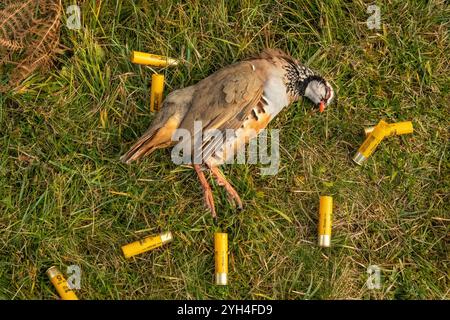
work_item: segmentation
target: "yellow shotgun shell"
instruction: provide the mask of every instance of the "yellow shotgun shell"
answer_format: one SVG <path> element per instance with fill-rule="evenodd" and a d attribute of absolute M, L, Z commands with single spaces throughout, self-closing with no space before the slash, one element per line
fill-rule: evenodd
<path fill-rule="evenodd" d="M 215 281 L 216 285 L 227 285 L 228 275 L 228 238 L 227 233 L 215 233 L 214 236 L 215 260 Z"/>
<path fill-rule="evenodd" d="M 122 246 L 122 250 L 125 257 L 129 258 L 142 253 L 152 250 L 161 246 L 166 243 L 171 242 L 173 239 L 172 233 L 169 231 L 160 234 L 156 236 L 151 236 L 135 242 Z"/>
<path fill-rule="evenodd" d="M 319 213 L 318 241 L 318 245 L 322 247 L 330 247 L 331 241 L 332 214 L 333 206 L 333 198 L 330 196 L 320 196 Z"/>
<path fill-rule="evenodd" d="M 163 98 L 164 84 L 164 75 L 160 74 L 153 74 L 152 76 L 151 91 L 150 104 L 150 108 L 151 112 L 158 111 L 159 111 L 162 103 Z"/>
<path fill-rule="evenodd" d="M 406 122 L 401 122 L 389 124 L 387 128 L 386 136 L 401 135 L 413 133 L 413 126 L 411 121 L 404 121 Z"/>
<path fill-rule="evenodd" d="M 69 288 L 67 281 L 57 267 L 53 266 L 46 271 L 46 272 L 52 284 L 53 284 L 62 300 L 78 300 L 78 298 L 73 290 Z"/>
<path fill-rule="evenodd" d="M 400 135 L 413 133 L 413 125 L 411 121 L 407 121 L 403 122 L 389 124 L 387 125 L 385 137 L 386 136 Z M 367 136 L 372 132 L 375 127 L 367 127 L 369 128 L 364 128 L 365 135 Z"/>
<path fill-rule="evenodd" d="M 169 57 L 152 54 L 137 51 L 133 51 L 131 57 L 131 62 L 136 64 L 147 65 L 158 67 L 164 67 L 169 66 L 176 65 L 180 62 L 179 61 L 175 59 Z"/>
<path fill-rule="evenodd" d="M 353 161 L 359 165 L 361 165 L 373 152 L 381 141 L 382 141 L 386 134 L 386 129 L 388 125 L 385 121 L 381 120 L 370 134 L 366 138 L 362 145 L 360 147 L 357 152 L 353 158 Z"/>

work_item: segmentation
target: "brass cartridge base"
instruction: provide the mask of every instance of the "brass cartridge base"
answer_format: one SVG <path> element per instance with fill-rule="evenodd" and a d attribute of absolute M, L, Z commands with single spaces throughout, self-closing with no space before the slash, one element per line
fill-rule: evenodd
<path fill-rule="evenodd" d="M 46 272 L 46 273 L 50 279 L 51 279 L 57 276 L 58 275 L 62 274 L 61 273 L 57 267 L 55 266 L 53 266 L 49 268 Z"/>
<path fill-rule="evenodd" d="M 227 285 L 227 273 L 216 273 L 215 277 L 216 279 L 216 285 Z"/>
<path fill-rule="evenodd" d="M 173 237 L 171 232 L 169 230 L 168 232 L 162 233 L 160 236 L 163 244 L 164 244 L 173 240 Z"/>
<path fill-rule="evenodd" d="M 362 153 L 358 152 L 357 152 L 355 156 L 354 155 L 353 160 L 356 164 L 360 165 L 364 164 L 362 163 L 367 159 Z"/>
<path fill-rule="evenodd" d="M 331 243 L 331 236 L 329 235 L 319 235 L 318 244 L 319 246 L 324 247 L 330 247 Z"/>

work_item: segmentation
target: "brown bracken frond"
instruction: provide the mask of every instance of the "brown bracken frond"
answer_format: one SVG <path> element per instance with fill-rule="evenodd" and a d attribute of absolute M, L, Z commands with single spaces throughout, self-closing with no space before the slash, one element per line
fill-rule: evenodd
<path fill-rule="evenodd" d="M 60 30 L 62 10 L 61 0 L 17 0 L 16 2 L 8 1 L 4 9 L 0 10 L 0 71 L 8 74 L 9 78 L 7 84 L 3 86 L 0 83 L 0 92 L 9 90 L 15 88 L 26 78 L 32 73 L 37 70 L 46 68 L 50 66 L 55 55 L 60 52 Z M 3 58 L 8 55 L 8 59 Z"/>

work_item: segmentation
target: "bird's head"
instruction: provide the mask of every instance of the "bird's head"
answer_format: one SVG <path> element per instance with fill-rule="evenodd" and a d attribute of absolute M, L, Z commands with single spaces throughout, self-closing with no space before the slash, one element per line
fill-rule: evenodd
<path fill-rule="evenodd" d="M 319 76 L 309 76 L 304 81 L 304 96 L 311 100 L 315 104 L 319 107 L 320 112 L 324 111 L 325 107 L 331 103 L 334 97 L 334 91 L 331 85 L 323 78 Z"/>
<path fill-rule="evenodd" d="M 301 64 L 296 60 L 288 60 L 287 66 L 285 67 L 286 71 L 286 78 L 287 90 L 294 101 L 299 99 L 300 97 L 304 96 L 311 100 L 315 104 L 319 107 L 320 112 L 323 112 L 326 106 L 330 104 L 334 97 L 334 91 L 330 83 L 307 67 Z"/>

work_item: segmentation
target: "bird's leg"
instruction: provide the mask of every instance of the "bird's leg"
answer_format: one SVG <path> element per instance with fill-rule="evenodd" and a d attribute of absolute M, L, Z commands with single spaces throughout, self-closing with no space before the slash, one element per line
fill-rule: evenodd
<path fill-rule="evenodd" d="M 207 206 L 211 212 L 213 218 L 217 218 L 212 191 L 210 185 L 209 185 L 203 172 L 201 169 L 200 165 L 196 164 L 193 164 L 194 168 L 198 176 L 204 192 L 205 202 Z"/>
<path fill-rule="evenodd" d="M 228 197 L 230 201 L 236 204 L 237 203 L 239 209 L 243 209 L 243 205 L 239 195 L 235 189 L 233 187 L 226 179 L 218 168 L 219 167 L 209 166 L 209 168 L 211 171 L 216 180 L 219 185 L 224 187 L 228 194 Z"/>

